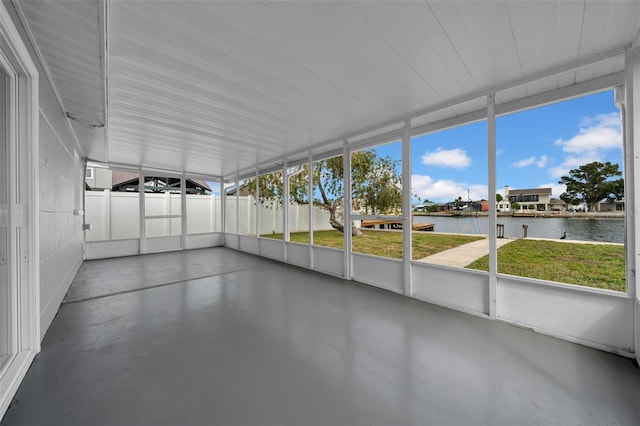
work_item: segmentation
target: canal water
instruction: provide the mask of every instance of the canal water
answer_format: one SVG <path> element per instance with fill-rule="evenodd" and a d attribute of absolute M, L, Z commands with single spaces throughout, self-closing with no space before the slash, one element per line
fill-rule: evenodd
<path fill-rule="evenodd" d="M 624 218 L 545 218 L 523 217 L 497 217 L 497 224 L 504 224 L 504 238 L 523 238 L 523 225 L 528 225 L 527 236 L 532 237 L 558 239 L 566 233 L 566 240 L 573 240 L 607 242 L 624 243 Z M 488 234 L 488 217 L 461 217 L 423 216 L 414 216 L 414 223 L 431 223 L 435 225 L 434 232 L 464 233 L 471 234 Z"/>

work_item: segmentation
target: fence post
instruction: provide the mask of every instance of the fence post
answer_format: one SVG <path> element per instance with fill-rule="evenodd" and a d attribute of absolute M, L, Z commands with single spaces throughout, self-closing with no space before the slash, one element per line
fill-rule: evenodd
<path fill-rule="evenodd" d="M 171 214 L 171 202 L 170 193 L 171 192 L 167 191 L 164 194 L 165 198 L 164 203 L 164 209 L 163 213 L 164 215 Z M 170 236 L 171 234 L 171 224 L 172 220 L 171 218 L 168 220 L 165 219 L 165 235 Z"/>
<path fill-rule="evenodd" d="M 110 196 L 111 190 L 109 189 L 104 189 L 103 194 L 103 218 L 104 236 L 105 240 L 112 240 L 111 229 L 111 194 Z"/>

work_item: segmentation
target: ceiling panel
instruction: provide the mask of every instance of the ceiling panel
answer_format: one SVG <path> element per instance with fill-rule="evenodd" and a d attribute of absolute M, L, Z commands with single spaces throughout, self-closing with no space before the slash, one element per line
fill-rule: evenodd
<path fill-rule="evenodd" d="M 633 42 L 640 28 L 640 3 L 636 1 L 393 1 L 285 2 L 227 1 L 205 2 L 163 1 L 108 1 L 108 125 L 106 138 L 97 140 L 82 136 L 87 155 L 92 159 L 213 175 L 230 175 L 285 156 L 302 159 L 304 150 L 313 148 L 313 152 L 340 147 L 342 138 L 360 139 L 359 134 L 413 117 L 412 124 L 428 124 L 483 108 L 483 95 L 498 88 L 497 102 L 513 101 L 620 71 L 625 66 L 621 56 L 572 71 L 572 65 Z M 105 1 L 51 1 L 19 2 L 66 109 L 87 123 L 105 123 L 101 48 L 103 26 L 100 15 Z M 552 69 L 564 70 L 553 77 L 543 73 Z M 78 134 L 87 131 L 75 124 Z"/>

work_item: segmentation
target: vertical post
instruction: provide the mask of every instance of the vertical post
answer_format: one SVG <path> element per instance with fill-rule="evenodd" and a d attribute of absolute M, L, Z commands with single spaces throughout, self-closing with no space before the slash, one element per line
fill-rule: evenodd
<path fill-rule="evenodd" d="M 254 223 L 255 229 L 255 233 L 257 239 L 260 235 L 260 225 L 261 227 L 260 218 L 259 200 L 260 198 L 259 175 L 259 170 L 260 169 L 256 168 L 255 175 L 255 181 L 256 187 L 254 203 L 255 205 L 254 209 L 255 219 Z M 258 254 L 259 252 L 259 243 L 258 245 Z"/>
<path fill-rule="evenodd" d="M 240 187 L 239 176 L 236 172 L 235 178 L 235 182 L 236 192 L 235 196 L 236 200 L 235 213 L 235 230 L 236 248 L 239 249 L 240 247 L 240 238 L 239 234 L 240 218 Z"/>
<path fill-rule="evenodd" d="M 224 240 L 227 231 L 226 226 L 226 196 L 225 179 L 221 177 L 220 182 L 220 203 L 221 201 L 220 212 L 221 215 L 220 220 L 220 229 L 223 234 L 223 246 L 225 245 Z"/>
<path fill-rule="evenodd" d="M 348 148 L 348 142 L 345 138 L 343 142 L 343 185 L 344 189 L 343 202 L 343 213 L 344 261 L 344 278 L 350 280 L 352 277 L 351 253 L 352 237 L 351 212 L 352 199 L 351 182 L 351 157 Z"/>
<path fill-rule="evenodd" d="M 496 139 L 495 116 L 495 95 L 491 94 L 487 96 L 487 127 L 488 133 L 487 137 L 488 161 L 488 165 L 489 209 L 489 231 L 488 235 L 489 243 L 489 314 L 492 319 L 497 318 L 497 243 L 496 239 L 497 227 L 497 221 L 495 201 L 496 199 Z"/>
<path fill-rule="evenodd" d="M 104 189 L 103 192 L 103 234 L 106 240 L 112 241 L 112 226 L 111 203 L 111 189 Z"/>
<path fill-rule="evenodd" d="M 187 248 L 186 244 L 187 242 L 187 213 L 186 192 L 186 178 L 184 172 L 180 179 L 181 189 L 181 247 L 183 250 Z"/>
<path fill-rule="evenodd" d="M 308 156 L 308 206 L 309 210 L 308 217 L 308 224 L 309 246 L 309 265 L 312 270 L 314 267 L 314 260 L 313 245 L 314 241 L 313 236 L 313 192 L 314 188 L 313 175 L 313 160 L 312 153 L 313 152 L 309 151 Z"/>
<path fill-rule="evenodd" d="M 145 177 L 144 173 L 140 170 L 139 179 L 139 226 L 140 236 L 139 249 L 140 253 L 146 253 L 146 232 L 145 228 L 146 224 L 145 215 L 146 217 L 145 196 Z"/>
<path fill-rule="evenodd" d="M 288 163 L 286 160 L 283 165 L 283 192 L 282 196 L 283 216 L 283 239 L 284 261 L 287 262 L 288 260 L 287 243 L 290 239 L 289 226 L 289 190 L 288 167 Z"/>
<path fill-rule="evenodd" d="M 216 201 L 215 194 L 210 194 L 209 199 L 208 197 L 209 203 L 209 228 L 211 232 L 215 232 L 216 218 Z"/>
<path fill-rule="evenodd" d="M 403 280 L 404 294 L 408 296 L 412 295 L 412 278 L 411 271 L 412 249 L 412 226 L 413 222 L 411 204 L 411 125 L 410 120 L 406 120 L 404 126 L 404 132 L 402 138 L 402 191 L 403 197 L 402 201 L 403 221 Z"/>
<path fill-rule="evenodd" d="M 636 297 L 638 290 L 635 285 L 635 280 L 637 241 L 640 235 L 636 233 L 638 217 L 636 203 L 635 189 L 640 183 L 640 177 L 637 172 L 639 169 L 635 167 L 635 157 L 638 152 L 634 145 L 633 89 L 634 85 L 633 77 L 634 65 L 633 50 L 627 52 L 625 59 L 625 79 L 624 92 L 621 87 L 616 87 L 616 105 L 620 110 L 622 126 L 624 166 L 625 173 L 633 179 L 622 176 L 625 180 L 624 196 L 625 204 L 625 227 L 627 236 L 635 236 L 636 238 L 625 238 L 626 258 L 626 270 L 627 292 L 630 297 Z"/>
<path fill-rule="evenodd" d="M 640 282 L 637 275 L 640 267 L 640 207 L 638 203 L 638 199 L 635 195 L 635 189 L 640 187 L 640 117 L 636 110 L 635 105 L 640 103 L 640 36 L 633 44 L 633 48 L 627 52 L 625 59 L 625 95 L 623 127 L 624 131 L 625 177 L 625 213 L 627 229 L 626 233 L 627 271 L 627 291 L 634 301 L 634 327 L 635 333 L 634 342 L 636 361 L 640 363 Z"/>
<path fill-rule="evenodd" d="M 164 194 L 164 199 L 163 214 L 166 215 L 171 215 L 171 196 L 170 191 L 166 191 Z M 171 219 L 170 217 L 168 221 L 165 220 L 165 233 L 167 236 L 171 236 Z"/>

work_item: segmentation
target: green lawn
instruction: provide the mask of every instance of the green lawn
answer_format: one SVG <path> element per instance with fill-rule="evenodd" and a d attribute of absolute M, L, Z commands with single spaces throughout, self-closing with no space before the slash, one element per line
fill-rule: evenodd
<path fill-rule="evenodd" d="M 625 292 L 625 256 L 624 247 L 619 245 L 577 244 L 549 241 L 527 240 L 516 240 L 498 249 L 498 269 L 500 273 L 564 283 L 574 284 Z M 357 252 L 398 259 L 402 258 L 402 233 L 394 231 L 364 230 L 366 237 L 353 237 L 353 251 Z M 418 259 L 483 238 L 479 236 L 440 234 L 429 232 L 421 233 L 413 232 L 413 259 Z M 343 234 L 334 230 L 314 232 L 314 245 L 343 249 Z M 466 266 L 471 269 L 488 271 L 488 255 Z M 291 233 L 291 242 L 309 243 L 309 236 L 307 232 Z M 261 237 L 282 239 L 282 234 L 268 234 Z"/>
<path fill-rule="evenodd" d="M 617 245 L 575 244 L 550 241 L 526 240 L 516 240 L 498 249 L 498 269 L 500 273 L 593 287 L 618 291 L 625 291 L 625 251 L 623 246 Z M 470 264 L 467 268 L 488 271 L 488 255 Z"/>
<path fill-rule="evenodd" d="M 397 231 L 362 230 L 366 237 L 353 237 L 352 242 L 354 252 L 400 259 L 402 258 L 402 233 Z M 418 259 L 483 238 L 474 236 L 437 234 L 429 232 L 421 233 L 413 232 L 413 259 Z M 314 245 L 343 249 L 343 234 L 337 230 L 314 231 Z M 290 240 L 294 242 L 308 243 L 309 239 L 308 232 L 290 233 Z M 267 238 L 282 239 L 282 234 L 260 235 Z"/>

